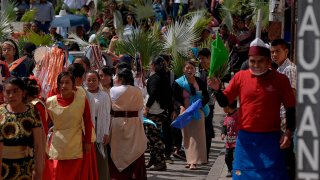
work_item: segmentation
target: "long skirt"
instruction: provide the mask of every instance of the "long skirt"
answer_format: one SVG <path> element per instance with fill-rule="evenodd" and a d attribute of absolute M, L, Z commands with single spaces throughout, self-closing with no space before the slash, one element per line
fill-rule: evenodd
<path fill-rule="evenodd" d="M 255 133 L 239 130 L 239 131 L 236 143 L 235 156 L 233 168 L 233 180 L 244 180 L 253 179 L 270 180 L 268 179 L 277 180 L 287 180 L 288 178 L 284 159 L 284 155 L 280 149 L 280 132 Z"/>
<path fill-rule="evenodd" d="M 110 178 L 112 180 L 126 180 L 131 179 L 142 180 L 146 180 L 147 178 L 144 154 L 143 154 L 136 160 L 125 169 L 123 171 L 119 172 L 117 168 L 113 162 L 112 159 L 109 154 L 108 158 L 109 158 L 108 164 L 109 162 Z"/>
<path fill-rule="evenodd" d="M 57 180 L 94 180 L 98 179 L 96 156 L 94 144 L 92 144 L 91 147 L 91 151 L 83 154 L 83 158 L 68 160 L 46 160 L 46 166 L 47 164 L 46 170 L 50 170 L 51 172 L 47 174 L 52 177 L 45 176 L 47 177 L 44 179 Z"/>
<path fill-rule="evenodd" d="M 187 162 L 187 164 L 198 164 L 207 163 L 206 141 L 205 130 L 205 120 L 204 115 L 202 111 L 199 111 L 201 116 L 199 120 L 191 120 L 189 124 L 184 128 L 182 130 L 183 141 L 183 145 L 185 150 Z"/>

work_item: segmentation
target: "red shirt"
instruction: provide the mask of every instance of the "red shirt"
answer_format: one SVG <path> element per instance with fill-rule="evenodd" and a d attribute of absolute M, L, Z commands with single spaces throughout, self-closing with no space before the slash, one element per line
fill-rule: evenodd
<path fill-rule="evenodd" d="M 225 117 L 223 125 L 226 126 L 227 131 L 226 138 L 226 148 L 234 148 L 236 145 L 236 140 L 238 132 L 238 125 L 237 127 L 238 121 L 238 110 L 237 110 L 231 114 L 229 114 Z"/>
<path fill-rule="evenodd" d="M 239 71 L 230 82 L 230 83 L 225 90 L 224 93 L 227 96 L 230 103 L 239 95 L 240 106 L 239 111 L 239 119 L 238 128 L 241 130 L 245 130 L 251 132 L 267 132 L 280 131 L 280 106 L 282 102 L 285 107 L 295 107 L 295 98 L 291 87 L 288 78 L 284 75 L 272 70 L 261 76 L 255 76 L 251 74 L 249 70 Z"/>

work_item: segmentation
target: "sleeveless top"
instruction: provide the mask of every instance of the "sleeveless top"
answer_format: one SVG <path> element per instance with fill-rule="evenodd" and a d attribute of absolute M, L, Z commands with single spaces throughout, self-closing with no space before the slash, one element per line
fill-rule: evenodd
<path fill-rule="evenodd" d="M 85 106 L 85 102 L 86 96 L 84 92 L 78 89 L 75 93 L 73 102 L 69 106 L 63 107 L 58 104 L 57 96 L 53 96 L 47 99 L 46 106 L 47 104 L 48 113 L 54 125 L 53 132 L 48 154 L 51 159 L 63 160 L 83 158 L 82 135 L 82 120 Z"/>

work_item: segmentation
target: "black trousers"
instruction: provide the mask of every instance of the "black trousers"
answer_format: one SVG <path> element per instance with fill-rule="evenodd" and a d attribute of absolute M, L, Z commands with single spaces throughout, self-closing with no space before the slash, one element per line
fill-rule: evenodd
<path fill-rule="evenodd" d="M 169 116 L 167 119 L 163 121 L 162 128 L 162 140 L 164 143 L 165 147 L 164 152 L 165 150 L 165 156 L 168 157 L 171 155 L 173 149 L 172 144 L 173 130 L 171 126 L 171 119 Z"/>
<path fill-rule="evenodd" d="M 287 148 L 282 150 L 283 152 L 284 153 L 286 166 L 289 177 L 290 180 L 295 180 L 296 168 L 296 159 L 294 151 L 293 152 L 294 148 L 293 139 L 291 139 L 291 146 Z"/>
<path fill-rule="evenodd" d="M 235 148 L 226 148 L 225 161 L 226 164 L 228 168 L 228 172 L 229 171 L 231 172 L 233 167 L 232 164 L 233 164 L 234 156 L 234 152 Z"/>
<path fill-rule="evenodd" d="M 209 105 L 210 110 L 209 114 L 205 119 L 205 126 L 206 142 L 207 158 L 209 158 L 209 155 L 211 146 L 212 138 L 216 137 L 215 136 L 214 129 L 212 122 L 214 114 L 214 105 Z"/>

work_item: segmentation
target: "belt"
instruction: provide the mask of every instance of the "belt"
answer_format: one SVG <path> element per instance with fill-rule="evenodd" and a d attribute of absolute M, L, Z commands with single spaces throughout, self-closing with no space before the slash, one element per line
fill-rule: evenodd
<path fill-rule="evenodd" d="M 4 146 L 3 149 L 3 155 L 2 155 L 4 159 L 19 159 L 29 157 L 33 157 L 33 149 L 27 146 Z"/>
<path fill-rule="evenodd" d="M 127 118 L 134 117 L 138 117 L 138 111 L 113 111 L 113 117 L 129 117 Z"/>

